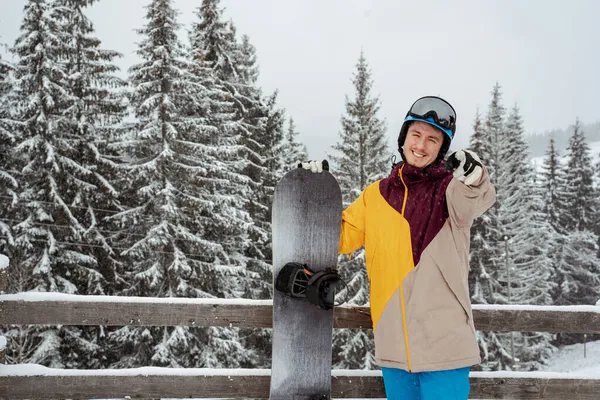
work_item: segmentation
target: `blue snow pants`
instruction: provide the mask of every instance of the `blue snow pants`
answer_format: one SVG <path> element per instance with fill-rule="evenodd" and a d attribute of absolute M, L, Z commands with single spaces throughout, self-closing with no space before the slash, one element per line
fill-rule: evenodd
<path fill-rule="evenodd" d="M 470 367 L 456 369 L 428 372 L 422 372 L 412 373 L 401 369 L 391 368 L 382 368 L 382 372 L 386 395 L 388 400 L 467 400 L 470 390 L 469 373 Z"/>

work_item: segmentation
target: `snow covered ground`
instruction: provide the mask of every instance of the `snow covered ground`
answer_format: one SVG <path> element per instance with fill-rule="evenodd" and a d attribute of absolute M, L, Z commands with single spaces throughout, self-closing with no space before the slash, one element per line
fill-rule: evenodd
<path fill-rule="evenodd" d="M 226 369 L 192 368 L 188 369 L 153 367 L 145 367 L 125 369 L 81 370 L 55 369 L 33 364 L 21 364 L 19 365 L 0 365 L 0 375 L 7 376 L 89 376 L 97 375 L 126 376 L 143 375 L 208 376 L 214 375 L 223 376 L 262 376 L 269 375 L 270 369 Z M 584 344 L 578 344 L 566 346 L 558 351 L 548 365 L 542 371 L 526 372 L 497 371 L 493 372 L 471 372 L 472 377 L 508 377 L 557 378 L 600 379 L 600 341 L 586 343 L 586 356 L 584 357 Z M 346 370 L 332 370 L 332 376 L 380 376 L 380 371 Z"/>
<path fill-rule="evenodd" d="M 595 375 L 600 376 L 600 341 L 586 343 L 585 356 L 584 358 L 584 344 L 577 344 L 566 346 L 559 351 L 543 370 L 548 372 L 571 373 L 581 375 Z"/>

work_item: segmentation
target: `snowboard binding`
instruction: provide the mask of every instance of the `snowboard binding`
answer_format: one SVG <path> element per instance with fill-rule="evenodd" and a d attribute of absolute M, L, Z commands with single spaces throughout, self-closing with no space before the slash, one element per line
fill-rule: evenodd
<path fill-rule="evenodd" d="M 316 305 L 325 310 L 328 310 L 334 307 L 343 304 L 347 299 L 340 303 L 335 303 L 335 297 L 336 287 L 340 285 L 347 286 L 335 269 L 327 269 L 323 271 L 314 272 L 305 264 L 293 262 L 288 262 L 280 271 L 276 279 L 275 288 L 290 297 L 302 299 L 306 298 L 309 302 Z"/>

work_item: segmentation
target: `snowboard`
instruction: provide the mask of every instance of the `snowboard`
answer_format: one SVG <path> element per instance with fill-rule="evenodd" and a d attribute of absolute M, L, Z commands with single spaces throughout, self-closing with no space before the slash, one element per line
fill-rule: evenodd
<path fill-rule="evenodd" d="M 327 171 L 316 173 L 298 167 L 286 173 L 275 188 L 272 211 L 273 271 L 273 285 L 283 266 L 290 261 L 306 264 L 315 272 L 322 271 L 328 268 L 336 268 L 341 226 L 342 200 L 340 188 L 335 178 Z M 270 400 L 313 400 L 330 399 L 331 387 L 333 309 L 325 310 L 307 300 L 288 297 L 284 293 L 274 289 L 273 300 L 273 326 Z"/>

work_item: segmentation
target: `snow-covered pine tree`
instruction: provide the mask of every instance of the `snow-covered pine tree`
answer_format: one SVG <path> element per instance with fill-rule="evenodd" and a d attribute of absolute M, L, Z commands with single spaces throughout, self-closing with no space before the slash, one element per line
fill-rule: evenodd
<path fill-rule="evenodd" d="M 246 298 L 261 299 L 272 298 L 272 268 L 271 215 L 270 211 L 275 187 L 281 167 L 281 152 L 283 136 L 284 110 L 277 106 L 277 91 L 267 98 L 263 98 L 261 91 L 257 84 L 259 73 L 255 49 L 247 35 L 243 35 L 241 42 L 237 40 L 235 25 L 230 20 L 227 35 L 235 62 L 234 66 L 236 73 L 222 76 L 236 110 L 237 119 L 242 122 L 240 126 L 241 138 L 241 159 L 247 162 L 242 172 L 249 180 L 251 193 L 244 206 L 253 222 L 248 229 L 249 241 L 246 249 L 247 265 L 244 282 L 245 291 L 242 296 Z M 260 356 L 253 361 L 253 367 L 268 367 L 270 357 L 264 352 L 264 348 L 270 348 L 270 330 L 259 329 L 250 331 L 244 330 L 239 331 L 242 342 L 247 349 L 252 349 L 255 354 Z M 226 52 L 218 57 L 227 57 Z"/>
<path fill-rule="evenodd" d="M 552 264 L 552 272 L 551 280 L 553 284 L 553 289 L 551 292 L 554 302 L 560 289 L 558 285 L 558 270 L 562 257 L 561 253 L 566 239 L 566 232 L 561 224 L 563 211 L 567 207 L 566 200 L 566 193 L 565 171 L 561 163 L 561 157 L 556 147 L 555 140 L 551 136 L 546 153 L 538 177 L 538 182 L 537 186 L 542 194 L 542 206 L 541 213 L 544 219 L 549 226 L 552 239 L 547 254 Z"/>
<path fill-rule="evenodd" d="M 247 181 L 241 174 L 244 163 L 240 161 L 234 106 L 201 49 L 195 46 L 185 53 L 176 36 L 178 25 L 171 1 L 155 0 L 148 7 L 147 24 L 140 32 L 144 38 L 138 50 L 143 62 L 131 68 L 132 102 L 138 120 L 130 137 L 119 143 L 129 160 L 130 186 L 125 188 L 124 201 L 132 205 L 132 209 L 114 217 L 125 227 L 131 227 L 124 238 L 129 248 L 124 254 L 131 258 L 131 279 L 133 286 L 127 293 L 154 296 L 217 297 L 239 297 L 243 287 L 242 281 L 245 262 L 244 250 L 247 245 L 247 227 L 250 221 L 242 203 L 249 193 Z M 242 349 L 235 331 L 222 332 L 216 328 L 192 329 L 176 327 L 172 329 L 152 330 L 123 329 L 112 336 L 116 344 L 129 350 L 117 366 L 136 366 L 146 364 L 206 367 L 247 365 L 253 354 Z"/>
<path fill-rule="evenodd" d="M 130 209 L 110 217 L 124 229 L 119 245 L 127 249 L 121 253 L 127 258 L 130 288 L 124 294 L 157 297 L 235 297 L 237 288 L 235 282 L 242 266 L 242 256 L 236 236 L 241 233 L 235 203 L 226 189 L 231 175 L 222 165 L 219 152 L 224 150 L 216 144 L 222 129 L 210 119 L 219 117 L 209 79 L 200 80 L 192 73 L 186 52 L 177 35 L 179 24 L 172 0 L 152 0 L 147 7 L 146 25 L 137 32 L 143 37 L 137 50 L 142 62 L 130 68 L 131 104 L 137 119 L 128 135 L 116 144 L 126 157 L 127 185 L 123 185 L 123 201 Z M 211 346 L 206 336 L 186 327 L 160 328 L 136 328 L 124 327 L 113 334 L 111 339 L 123 356 L 114 365 L 125 367 L 152 365 L 179 367 L 203 366 L 202 353 Z"/>
<path fill-rule="evenodd" d="M 599 199 L 600 197 L 600 152 L 597 155 L 597 161 L 595 165 L 594 185 L 594 189 L 596 193 L 596 198 Z M 600 203 L 596 211 L 596 215 L 594 224 L 595 228 L 595 232 L 598 239 L 597 243 L 598 245 L 598 251 L 597 256 L 600 261 Z"/>
<path fill-rule="evenodd" d="M 13 224 L 19 221 L 17 205 L 18 196 L 17 161 L 14 146 L 16 139 L 15 132 L 21 130 L 18 121 L 14 119 L 10 112 L 12 108 L 10 104 L 14 99 L 12 70 L 13 66 L 0 58 L 0 254 L 4 254 L 14 259 L 12 252 L 15 248 L 14 238 L 12 232 Z M 35 345 L 28 342 L 32 336 L 32 326 L 8 326 L 0 329 L 0 335 L 10 338 L 8 351 L 6 357 L 9 364 L 25 362 L 35 349 Z M 8 286 L 5 292 L 14 293 L 28 290 L 27 283 L 29 278 L 26 271 L 13 261 L 8 268 Z"/>
<path fill-rule="evenodd" d="M 249 178 L 251 193 L 244 205 L 253 223 L 248 228 L 249 240 L 246 250 L 247 266 L 245 284 L 246 290 L 242 297 L 257 299 L 272 298 L 271 250 L 271 220 L 270 209 L 278 172 L 281 168 L 279 164 L 279 153 L 283 137 L 283 110 L 277 107 L 277 91 L 267 99 L 262 98 L 261 89 L 256 85 L 259 74 L 255 49 L 246 35 L 238 42 L 234 24 L 230 20 L 227 31 L 228 42 L 220 47 L 217 42 L 210 44 L 220 48 L 231 48 L 235 63 L 232 67 L 235 73 L 227 74 L 214 71 L 228 89 L 236 111 L 236 119 L 240 121 L 240 151 L 239 158 L 246 163 L 242 171 L 243 175 Z M 229 58 L 228 54 L 215 51 L 217 58 Z M 218 2 L 213 5 L 218 8 Z"/>
<path fill-rule="evenodd" d="M 98 144 L 107 141 L 107 129 L 119 122 L 125 110 L 122 104 L 123 96 L 117 91 L 126 83 L 113 75 L 118 69 L 112 62 L 118 53 L 101 49 L 99 39 L 95 37 L 93 25 L 83 11 L 96 0 L 54 0 L 52 14 L 58 25 L 60 38 L 57 50 L 61 67 L 66 77 L 62 89 L 67 93 L 66 100 L 61 103 L 60 114 L 56 120 L 57 131 L 56 142 L 63 159 L 61 163 L 63 178 L 59 180 L 59 191 L 68 202 L 71 217 L 78 222 L 78 232 L 73 240 L 80 242 L 77 250 L 83 262 L 76 262 L 87 268 L 86 274 L 73 274 L 71 280 L 81 294 L 111 294 L 119 283 L 119 262 L 106 234 L 107 227 L 103 220 L 109 210 L 116 210 L 116 191 L 110 182 L 109 171 L 110 162 L 103 157 L 98 148 Z M 65 366 L 75 368 L 99 368 L 105 359 L 105 347 L 101 342 L 104 338 L 102 327 L 63 327 L 63 333 L 66 338 L 61 349 Z"/>
<path fill-rule="evenodd" d="M 594 225 L 599 208 L 598 202 L 593 185 L 593 165 L 589 147 L 580 123 L 577 118 L 567 151 L 564 178 L 565 186 L 563 190 L 565 207 L 560 215 L 561 227 L 565 233 L 561 248 L 561 256 L 558 261 L 556 278 L 557 288 L 555 295 L 555 304 L 563 305 L 594 304 L 600 295 L 600 263 L 597 256 L 598 252 L 598 242 Z M 560 345 L 572 343 L 582 339 L 577 335 L 559 334 L 556 342 Z"/>
<path fill-rule="evenodd" d="M 94 245 L 87 250 L 98 260 L 98 269 L 106 283 L 93 294 L 113 293 L 122 283 L 118 272 L 120 268 L 116 252 L 111 247 L 110 239 L 106 233 L 112 228 L 105 222 L 105 217 L 118 210 L 117 191 L 111 182 L 112 177 L 116 172 L 112 161 L 103 154 L 101 150 L 109 140 L 116 125 L 120 123 L 126 111 L 124 104 L 124 88 L 127 83 L 115 75 L 118 69 L 113 60 L 121 55 L 117 52 L 100 48 L 101 42 L 95 35 L 95 28 L 83 11 L 98 0 L 55 0 L 58 19 L 61 25 L 61 57 L 67 77 L 67 89 L 71 94 L 71 99 L 58 123 L 62 131 L 69 133 L 62 139 L 70 150 L 72 159 L 82 166 L 82 183 L 72 195 L 73 213 L 87 225 L 86 242 Z"/>
<path fill-rule="evenodd" d="M 479 304 L 493 303 L 492 298 L 494 293 L 501 291 L 501 286 L 498 281 L 498 271 L 497 262 L 499 258 L 499 242 L 502 238 L 497 227 L 497 212 L 494 206 L 481 217 L 475 220 L 471 229 L 470 270 L 470 285 L 472 293 L 471 297 L 473 302 Z M 496 185 L 495 172 L 492 178 L 492 171 L 495 171 L 495 161 L 494 136 L 503 131 L 505 110 L 501 103 L 501 95 L 500 88 L 497 83 L 492 92 L 492 97 L 485 120 L 481 121 L 481 116 L 478 109 L 473 126 L 474 131 L 470 139 L 469 148 L 479 155 L 491 176 L 492 183 Z M 486 344 L 484 338 L 480 337 L 480 344 L 486 356 Z"/>
<path fill-rule="evenodd" d="M 386 133 L 385 122 L 378 117 L 380 99 L 372 94 L 373 83 L 367 61 L 363 52 L 361 52 L 352 81 L 355 89 L 355 97 L 351 100 L 346 96 L 346 114 L 341 117 L 342 128 L 339 140 L 333 147 L 337 154 L 330 156 L 334 163 L 332 171 L 340 184 L 345 207 L 355 200 L 368 185 L 387 176 L 389 169 L 389 161 L 391 157 L 386 148 Z M 375 368 L 373 338 L 369 331 L 342 329 L 334 332 L 334 363 L 336 368 L 355 369 L 371 369 Z M 347 256 L 339 256 L 339 270 L 348 287 L 339 293 L 340 298 L 348 296 L 349 304 L 358 305 L 366 305 L 369 301 L 368 289 L 369 285 L 365 265 L 364 249 L 358 249 L 348 261 Z"/>
<path fill-rule="evenodd" d="M 385 127 L 385 122 L 377 116 L 380 106 L 380 99 L 372 94 L 373 82 L 368 64 L 363 52 L 361 52 L 352 81 L 355 89 L 355 97 L 351 100 L 346 96 L 345 104 L 346 112 L 341 119 L 342 129 L 339 134 L 339 140 L 332 148 L 337 152 L 330 157 L 334 164 L 336 177 L 342 189 L 344 203 L 349 205 L 371 183 L 386 176 L 389 171 L 389 164 L 391 156 L 386 148 Z"/>
<path fill-rule="evenodd" d="M 531 197 L 530 212 L 531 229 L 538 235 L 530 237 L 529 253 L 526 254 L 527 258 L 540 261 L 540 266 L 536 262 L 522 265 L 517 278 L 522 285 L 514 289 L 515 297 L 518 304 L 544 304 L 541 302 L 546 300 L 546 304 L 553 304 L 552 294 L 556 287 L 554 278 L 556 269 L 554 249 L 560 238 L 549 223 L 544 212 L 544 189 L 536 182 L 531 185 Z M 519 370 L 539 370 L 541 366 L 547 363 L 548 359 L 554 352 L 553 341 L 555 334 L 524 332 L 517 337 L 516 347 L 519 360 Z M 525 299 L 521 300 L 520 296 L 521 286 L 528 291 Z M 527 290 L 533 286 L 534 290 Z"/>
<path fill-rule="evenodd" d="M 596 189 L 600 190 L 600 153 L 598 153 L 597 156 L 597 161 L 595 165 L 595 185 Z"/>
<path fill-rule="evenodd" d="M 260 91 L 255 84 L 258 69 L 254 56 L 254 49 L 247 39 L 245 45 L 236 41 L 234 25 L 223 21 L 223 11 L 219 6 L 221 0 L 203 0 L 196 13 L 197 21 L 193 23 L 190 38 L 192 57 L 198 68 L 197 74 L 210 76 L 214 81 L 213 86 L 218 90 L 222 119 L 218 121 L 221 131 L 218 143 L 223 150 L 219 157 L 221 163 L 233 177 L 228 188 L 230 196 L 236 203 L 232 204 L 238 211 L 239 218 L 246 218 L 237 224 L 241 227 L 260 226 L 265 220 L 256 210 L 264 208 L 265 204 L 255 204 L 263 178 L 268 177 L 271 172 L 265 169 L 264 144 L 260 141 L 266 139 L 266 125 L 268 117 L 268 107 L 263 101 Z M 250 253 L 260 254 L 260 248 L 256 252 L 248 249 L 253 245 L 247 238 L 247 227 L 244 235 L 240 234 L 238 240 L 240 250 L 244 252 L 245 257 Z M 260 228 L 255 234 L 262 236 L 268 236 L 270 232 Z M 240 295 L 246 290 L 242 284 Z M 248 221 L 255 218 L 259 220 Z"/>
<path fill-rule="evenodd" d="M 485 303 L 485 298 L 489 288 L 487 281 L 489 276 L 487 272 L 487 261 L 489 256 L 488 252 L 491 247 L 488 243 L 490 239 L 489 228 L 491 222 L 487 212 L 474 221 L 471 230 L 471 241 L 469 273 L 469 285 L 472 301 L 476 303 Z M 473 132 L 470 138 L 469 148 L 481 157 L 482 161 L 486 164 L 490 159 L 490 153 L 484 132 L 484 125 L 479 108 L 477 108 L 475 117 L 472 128 Z"/>
<path fill-rule="evenodd" d="M 74 195 L 87 179 L 89 171 L 76 160 L 68 142 L 71 133 L 61 130 L 60 121 L 73 99 L 68 83 L 62 51 L 63 30 L 57 18 L 57 7 L 45 0 L 29 0 L 25 6 L 21 33 L 11 50 L 19 60 L 15 67 L 14 99 L 15 121 L 22 125 L 17 134 L 15 147 L 18 158 L 18 220 L 14 224 L 15 244 L 12 251 L 12 258 L 27 280 L 22 290 L 53 291 L 84 294 L 93 293 L 102 286 L 103 277 L 97 270 L 97 260 L 89 254 L 86 239 L 86 221 L 80 220 L 73 210 Z M 79 353 L 90 350 L 90 343 L 79 336 L 76 329 L 36 328 L 33 335 L 21 339 L 32 344 L 20 358 L 19 362 L 32 362 L 59 367 L 77 366 L 69 361 Z"/>
<path fill-rule="evenodd" d="M 13 146 L 15 142 L 15 136 L 13 132 L 18 129 L 10 114 L 10 105 L 13 86 L 11 73 L 12 67 L 8 62 L 3 60 L 0 55 L 0 254 L 5 254 L 12 258 L 12 256 L 8 250 L 14 246 L 14 241 L 12 233 L 12 229 L 13 221 L 17 218 L 14 214 L 14 209 L 17 199 L 17 184 Z M 0 47 L 6 47 L 1 42 Z"/>
<path fill-rule="evenodd" d="M 296 167 L 297 163 L 308 160 L 308 152 L 306 146 L 297 139 L 299 134 L 296 130 L 296 127 L 293 118 L 289 117 L 288 128 L 286 132 L 282 150 L 282 169 L 279 175 L 282 176 L 291 169 Z"/>
<path fill-rule="evenodd" d="M 577 231 L 593 230 L 596 214 L 599 209 L 599 204 L 598 200 L 594 195 L 594 187 L 593 183 L 594 169 L 590 149 L 581 126 L 579 119 L 577 119 L 573 128 L 573 133 L 570 139 L 566 154 L 567 162 L 565 166 L 565 179 L 566 187 L 564 191 L 565 195 L 565 204 L 569 206 L 563 209 L 561 225 L 568 232 Z"/>
<path fill-rule="evenodd" d="M 260 169 L 260 173 L 257 177 L 261 183 L 253 190 L 253 194 L 248 204 L 248 210 L 254 222 L 249 230 L 250 238 L 250 245 L 247 250 L 248 262 L 248 290 L 243 297 L 257 299 L 263 299 L 272 298 L 272 273 L 271 264 L 272 260 L 271 225 L 271 206 L 275 187 L 278 180 L 277 172 L 281 169 L 281 152 L 283 136 L 284 110 L 277 107 L 277 91 L 268 100 L 267 120 L 264 129 L 257 130 L 254 137 L 259 146 L 257 150 L 263 162 Z"/>
<path fill-rule="evenodd" d="M 599 291 L 600 285 L 600 263 L 597 256 L 598 250 L 597 238 L 594 233 L 588 230 L 575 230 L 565 234 L 560 250 L 561 254 L 558 262 L 556 278 L 557 287 L 554 305 L 595 305 L 600 295 Z M 558 346 L 582 342 L 582 335 L 578 334 L 558 333 L 556 342 Z"/>
<path fill-rule="evenodd" d="M 552 227 L 555 232 L 561 234 L 565 233 L 561 223 L 561 216 L 567 207 L 566 200 L 568 195 L 563 191 L 566 190 L 565 171 L 560 162 L 561 157 L 556 147 L 554 138 L 551 138 L 544 158 L 539 176 L 540 185 L 544 194 L 544 203 L 543 212 L 548 222 Z"/>
<path fill-rule="evenodd" d="M 111 294 L 123 285 L 122 269 L 117 250 L 113 249 L 109 235 L 111 227 L 104 218 L 118 210 L 117 191 L 111 182 L 114 172 L 113 163 L 100 151 L 111 136 L 111 131 L 121 120 L 126 110 L 123 102 L 125 82 L 114 75 L 119 69 L 113 62 L 119 53 L 101 48 L 101 42 L 95 35 L 94 26 L 84 12 L 97 0 L 54 0 L 55 19 L 59 22 L 61 38 L 59 51 L 66 78 L 65 90 L 69 92 L 70 98 L 57 122 L 62 135 L 61 141 L 74 163 L 68 166 L 68 173 L 76 178 L 81 183 L 72 189 L 70 205 L 72 214 L 87 228 L 81 241 L 89 244 L 85 252 L 96 261 L 95 269 L 103 278 L 88 294 Z M 105 327 L 68 327 L 71 337 L 77 338 L 67 343 L 72 348 L 63 350 L 67 366 L 79 368 L 97 368 L 108 365 Z"/>
<path fill-rule="evenodd" d="M 548 224 L 541 213 L 538 187 L 536 187 L 534 173 L 529 161 L 529 153 L 522 121 L 517 105 L 511 109 L 506 121 L 506 137 L 508 145 L 501 148 L 497 171 L 497 190 L 502 199 L 499 210 L 499 224 L 502 232 L 510 239 L 504 250 L 508 249 L 509 253 L 504 255 L 507 262 L 499 277 L 499 282 L 506 287 L 506 303 L 517 304 L 550 305 L 552 301 L 551 293 L 553 286 L 551 279 L 553 273 L 551 260 L 548 256 L 554 237 Z M 519 369 L 536 370 L 549 359 L 554 349 L 550 343 L 553 338 L 550 333 L 510 333 L 516 342 L 515 355 L 519 360 Z M 509 358 L 502 363 L 513 364 Z"/>
<path fill-rule="evenodd" d="M 239 53 L 240 58 L 236 61 L 241 71 L 240 77 L 242 81 L 248 84 L 256 84 L 259 76 L 258 64 L 255 47 L 251 43 L 248 35 L 242 35 Z M 232 23 L 229 24 L 232 31 L 236 31 Z"/>
<path fill-rule="evenodd" d="M 500 282 L 505 274 L 503 239 L 500 223 L 500 202 L 503 196 L 497 181 L 502 173 L 502 161 L 500 155 L 501 146 L 507 146 L 505 120 L 506 111 L 501 103 L 502 97 L 500 86 L 497 82 L 491 93 L 492 97 L 485 120 L 482 127 L 478 116 L 474 122 L 475 131 L 469 147 L 480 156 L 490 175 L 490 179 L 495 186 L 498 193 L 498 199 L 493 207 L 486 212 L 482 217 L 475 220 L 471 232 L 470 267 L 474 271 L 469 275 L 475 281 L 471 283 L 473 290 L 472 299 L 474 303 L 483 304 L 505 303 L 506 286 Z M 478 340 L 482 354 L 483 363 L 477 367 L 485 370 L 494 369 L 503 369 L 510 353 L 503 340 L 506 334 L 498 334 L 494 332 L 478 332 Z"/>
<path fill-rule="evenodd" d="M 249 229 L 249 235 L 251 243 L 247 250 L 246 291 L 242 297 L 257 299 L 269 299 L 273 297 L 272 254 L 271 208 L 275 187 L 279 178 L 277 172 L 281 170 L 282 148 L 284 118 L 284 110 L 277 107 L 277 91 L 268 100 L 267 120 L 264 131 L 258 131 L 254 138 L 261 144 L 260 154 L 264 161 L 261 179 L 262 183 L 253 192 L 253 196 L 249 204 L 249 211 L 254 223 Z M 246 347 L 254 350 L 256 357 L 252 367 L 269 368 L 271 357 L 270 353 L 272 329 L 260 329 L 241 330 L 240 334 Z"/>

